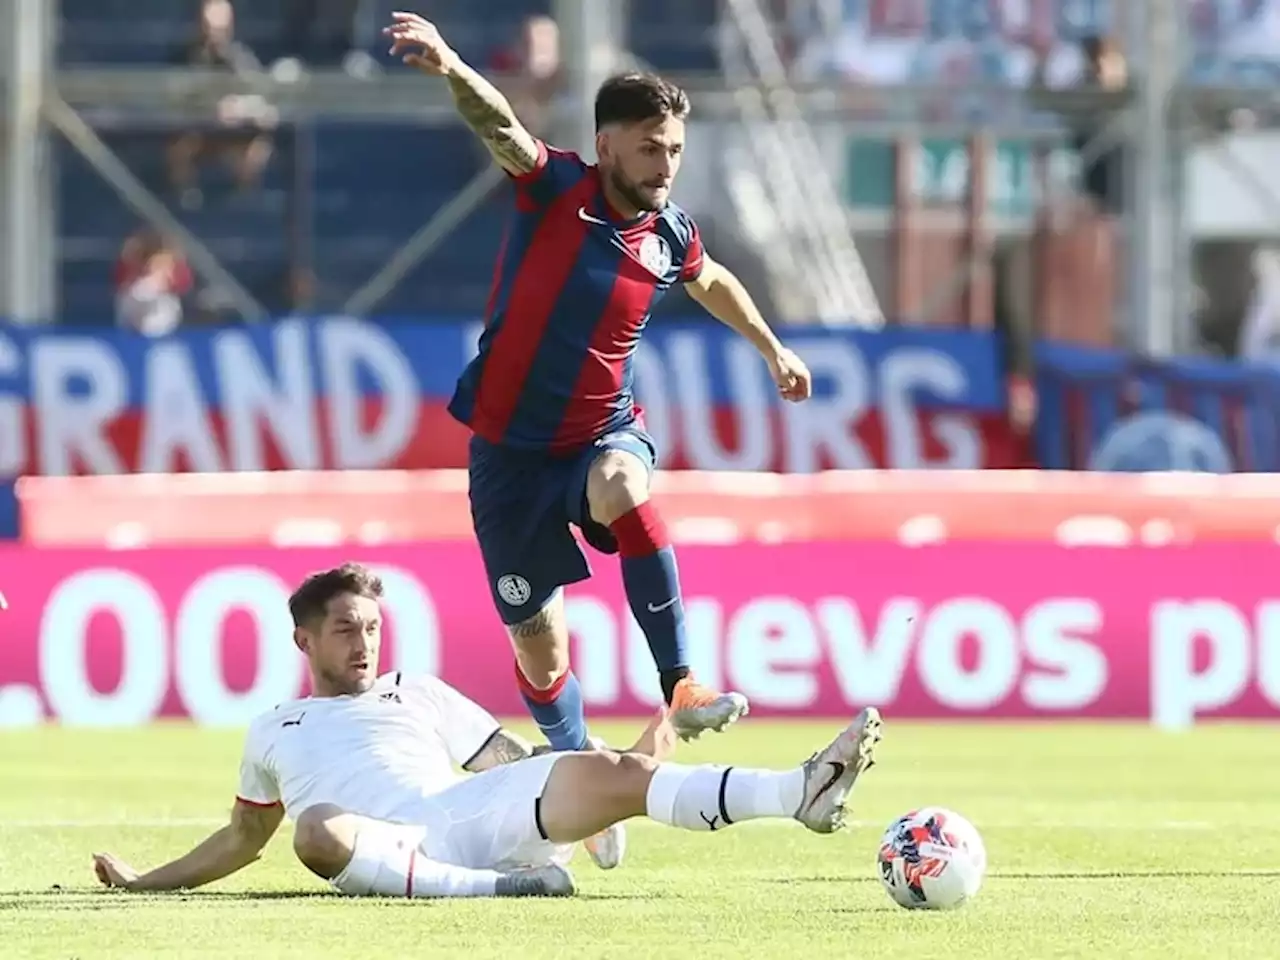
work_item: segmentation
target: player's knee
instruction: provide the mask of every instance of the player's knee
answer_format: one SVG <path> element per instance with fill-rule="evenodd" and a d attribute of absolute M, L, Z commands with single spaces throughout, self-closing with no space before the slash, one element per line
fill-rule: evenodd
<path fill-rule="evenodd" d="M 615 451 L 602 455 L 592 466 L 587 481 L 587 497 L 592 517 L 598 522 L 607 526 L 649 499 L 649 475 L 645 465 L 636 457 L 627 453 Z"/>
<path fill-rule="evenodd" d="M 355 830 L 354 818 L 333 804 L 316 804 L 303 811 L 296 820 L 294 827 L 293 845 L 295 854 L 303 865 L 323 878 L 329 879 L 341 873 L 350 859 L 354 848 Z"/>
<path fill-rule="evenodd" d="M 607 754 L 610 761 L 610 771 L 602 778 L 613 803 L 635 814 L 643 813 L 649 785 L 658 762 L 652 758 L 644 755 L 629 753 Z"/>
<path fill-rule="evenodd" d="M 620 776 L 632 784 L 639 784 L 642 788 L 647 790 L 648 784 L 657 766 L 657 761 L 650 756 L 634 753 L 620 753 L 618 757 L 618 767 Z"/>
<path fill-rule="evenodd" d="M 620 753 L 606 749 L 559 754 L 542 794 L 540 816 L 544 836 L 556 843 L 568 843 L 583 839 L 612 824 L 645 814 L 649 784 L 657 764 L 649 757 Z"/>
<path fill-rule="evenodd" d="M 517 644 L 517 657 L 522 674 L 536 690 L 547 690 L 569 671 L 569 655 L 567 649 L 562 649 L 557 645 L 550 646 L 539 644 Z"/>

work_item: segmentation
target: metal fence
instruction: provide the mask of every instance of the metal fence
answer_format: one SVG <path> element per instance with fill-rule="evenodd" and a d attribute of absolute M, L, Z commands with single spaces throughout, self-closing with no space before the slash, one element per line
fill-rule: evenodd
<path fill-rule="evenodd" d="M 870 294 L 849 291 L 892 322 L 994 324 L 1059 338 L 1119 342 L 1158 356 L 1232 344 L 1230 299 L 1253 248 L 1280 233 L 1280 198 L 1269 174 L 1280 147 L 1271 132 L 1280 49 L 1264 42 L 1280 16 L 1270 4 L 1123 2 L 1109 5 L 1062 0 L 1014 4 L 735 2 L 719 6 L 722 28 L 767 22 L 785 74 L 731 75 L 727 66 L 679 76 L 694 95 L 704 172 L 695 183 L 724 242 L 772 305 L 785 314 L 787 271 L 765 270 L 788 234 L 775 229 L 795 196 L 838 201 L 853 246 L 826 231 L 806 241 L 868 276 Z M 5 80 L 0 313 L 22 324 L 68 319 L 67 290 L 58 266 L 76 251 L 56 228 L 69 198 L 59 196 L 51 155 L 69 149 L 107 183 L 133 217 L 175 238 L 224 313 L 255 321 L 286 308 L 374 312 L 412 272 L 454 243 L 457 230 L 500 190 L 501 176 L 482 166 L 419 223 L 369 253 L 366 273 L 318 301 L 305 283 L 267 299 L 241 268 L 255 257 L 252 230 L 239 239 L 240 261 L 194 227 L 181 206 L 140 175 L 117 148 L 118 131 L 169 131 L 213 123 L 228 96 L 260 95 L 275 112 L 284 186 L 279 221 L 292 267 L 315 272 L 315 126 L 334 122 L 446 130 L 457 124 L 443 87 L 392 69 L 362 80 L 336 69 L 291 79 L 267 71 L 237 76 L 180 67 L 58 66 L 59 11 L 45 0 L 15 0 L 0 10 L 0 74 Z M 1054 23 L 1104 24 L 1122 42 L 1127 75 L 1115 85 L 948 75 L 946 54 L 967 44 L 968 56 L 1025 64 L 1042 13 Z M 558 140 L 589 150 L 591 93 L 606 72 L 630 61 L 622 17 L 589 0 L 555 0 L 566 77 L 548 121 Z M 857 54 L 862 21 L 873 8 L 896 43 L 917 42 L 941 64 L 931 74 L 850 79 L 839 67 L 840 42 Z M 805 169 L 823 188 L 772 194 L 738 144 L 768 132 L 779 146 L 771 172 Z M 1108 201 L 1088 177 L 1120 155 L 1118 201 Z M 1032 11 L 1027 23 L 990 24 L 990 10 Z M 1051 32 L 1066 52 L 1079 38 Z M 1221 19 L 1208 34 L 1192 17 Z M 805 151 L 786 153 L 800 132 L 802 122 Z"/>

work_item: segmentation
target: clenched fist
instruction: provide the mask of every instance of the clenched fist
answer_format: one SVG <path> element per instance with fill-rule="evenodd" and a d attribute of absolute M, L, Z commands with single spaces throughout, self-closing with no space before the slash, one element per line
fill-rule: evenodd
<path fill-rule="evenodd" d="M 808 400 L 812 393 L 812 376 L 806 365 L 796 353 L 784 347 L 779 349 L 767 358 L 771 375 L 784 399 L 793 402 Z"/>

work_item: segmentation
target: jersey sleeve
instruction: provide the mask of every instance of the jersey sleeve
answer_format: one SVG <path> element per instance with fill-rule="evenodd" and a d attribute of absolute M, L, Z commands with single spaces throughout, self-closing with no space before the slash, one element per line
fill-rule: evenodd
<path fill-rule="evenodd" d="M 683 219 L 682 226 L 687 233 L 687 238 L 685 242 L 685 254 L 679 278 L 680 283 L 687 283 L 697 280 L 703 270 L 704 262 L 704 250 L 698 227 L 692 219 L 686 215 Z"/>
<path fill-rule="evenodd" d="M 542 209 L 549 205 L 560 195 L 578 183 L 586 173 L 587 166 L 577 154 L 548 146 L 544 141 L 537 139 L 538 158 L 533 170 L 522 174 L 510 175 L 517 188 L 517 199 L 523 209 L 530 210 Z"/>
<path fill-rule="evenodd" d="M 501 726 L 488 711 L 440 679 L 424 675 L 416 681 L 419 688 L 434 708 L 437 715 L 439 733 L 453 761 L 461 767 L 474 758 Z"/>
<path fill-rule="evenodd" d="M 259 742 L 260 734 L 256 725 L 251 727 L 246 740 L 239 771 L 239 783 L 236 794 L 236 800 L 255 806 L 274 806 L 281 801 L 278 783 L 274 775 L 267 767 L 262 759 Z"/>

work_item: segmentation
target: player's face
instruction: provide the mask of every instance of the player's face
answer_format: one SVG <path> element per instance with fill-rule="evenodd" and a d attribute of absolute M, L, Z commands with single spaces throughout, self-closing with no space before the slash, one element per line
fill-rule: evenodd
<path fill-rule="evenodd" d="M 382 623 L 381 612 L 377 601 L 367 597 L 350 594 L 343 594 L 330 601 L 325 618 L 315 631 L 300 631 L 299 644 L 308 655 L 315 692 L 322 695 L 359 694 L 370 688 L 377 675 Z"/>
<path fill-rule="evenodd" d="M 685 137 L 685 121 L 668 116 L 645 122 L 616 126 L 602 133 L 597 148 L 598 155 L 614 189 L 629 205 L 640 211 L 657 211 L 663 209 L 668 200 L 671 186 L 681 163 Z"/>

